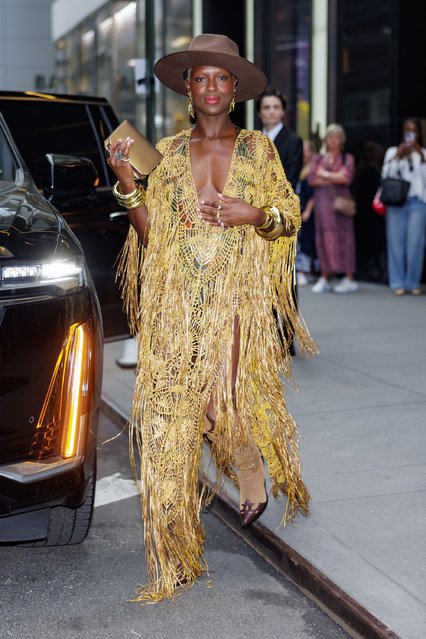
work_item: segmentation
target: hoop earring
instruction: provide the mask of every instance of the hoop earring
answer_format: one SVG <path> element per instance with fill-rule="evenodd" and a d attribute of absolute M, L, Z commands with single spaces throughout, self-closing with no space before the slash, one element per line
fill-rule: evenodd
<path fill-rule="evenodd" d="M 191 91 L 189 91 L 188 96 L 188 104 L 187 108 L 189 116 L 193 119 L 195 119 L 195 114 L 193 104 L 193 100 Z"/>
<path fill-rule="evenodd" d="M 235 91 L 231 101 L 230 106 L 229 104 L 228 114 L 234 111 L 235 105 Z"/>

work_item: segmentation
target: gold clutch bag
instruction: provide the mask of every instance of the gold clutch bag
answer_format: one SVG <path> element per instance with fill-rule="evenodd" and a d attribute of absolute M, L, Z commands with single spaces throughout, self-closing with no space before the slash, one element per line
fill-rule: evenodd
<path fill-rule="evenodd" d="M 129 137 L 135 140 L 130 149 L 129 160 L 132 167 L 139 177 L 149 175 L 161 160 L 163 156 L 126 118 L 109 136 L 104 142 L 105 149 L 108 149 L 109 145 L 120 139 L 124 140 Z"/>

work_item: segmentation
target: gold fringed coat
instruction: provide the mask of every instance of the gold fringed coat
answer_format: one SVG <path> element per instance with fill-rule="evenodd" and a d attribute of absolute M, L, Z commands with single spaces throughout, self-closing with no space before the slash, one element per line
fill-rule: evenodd
<path fill-rule="evenodd" d="M 147 250 L 142 245 L 132 227 L 119 260 L 118 275 L 132 331 L 137 335 L 139 350 L 137 376 L 130 425 L 131 458 L 140 491 L 149 584 L 138 589 L 136 601 L 156 602 L 173 595 L 180 575 L 185 575 L 187 587 L 207 568 L 202 559 L 204 536 L 199 514 L 206 496 L 198 490 L 204 416 L 209 399 L 213 396 L 216 422 L 212 455 L 220 477 L 232 472 L 233 450 L 253 437 L 268 465 L 274 496 L 281 492 L 288 497 L 284 520 L 291 518 L 299 511 L 307 514 L 309 495 L 300 477 L 296 425 L 287 411 L 283 391 L 283 377 L 289 377 L 291 365 L 286 341 L 282 347 L 274 313 L 285 325 L 284 341 L 296 334 L 301 348 L 309 353 L 316 350 L 295 308 L 291 292 L 297 231 L 300 226 L 299 202 L 286 179 L 277 151 L 271 141 L 259 131 L 239 130 L 223 193 L 260 208 L 275 205 L 295 228 L 295 235 L 268 242 L 257 235 L 251 224 L 223 229 L 208 225 L 198 217 L 199 202 L 190 166 L 190 130 L 159 141 L 158 148 L 165 157 L 150 176 L 146 197 L 150 228 Z M 240 352 L 236 386 L 232 388 L 232 352 L 235 317 L 240 321 Z"/>

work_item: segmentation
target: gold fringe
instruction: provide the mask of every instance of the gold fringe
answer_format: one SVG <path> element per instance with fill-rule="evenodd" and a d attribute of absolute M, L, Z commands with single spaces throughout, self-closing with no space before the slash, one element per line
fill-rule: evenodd
<path fill-rule="evenodd" d="M 213 497 L 225 475 L 233 477 L 233 450 L 254 438 L 267 462 L 275 496 L 280 492 L 288 497 L 283 523 L 299 513 L 308 514 L 309 494 L 302 481 L 298 456 L 296 424 L 287 411 L 281 379 L 291 379 L 291 360 L 287 345 L 282 349 L 273 310 L 284 320 L 287 339 L 296 336 L 303 351 L 309 355 L 317 350 L 295 307 L 292 294 L 296 236 L 267 242 L 257 236 L 252 226 L 231 227 L 225 231 L 207 225 L 197 217 L 198 200 L 191 173 L 189 150 L 189 130 L 158 144 L 165 158 L 150 176 L 146 201 L 150 219 L 149 243 L 146 252 L 131 228 L 118 263 L 118 277 L 132 332 L 138 335 L 139 361 L 130 425 L 130 459 L 140 493 L 149 584 L 138 588 L 134 601 L 154 603 L 189 588 L 208 567 L 203 559 L 204 533 L 200 518 L 201 507 Z M 238 135 L 224 192 L 259 207 L 278 206 L 297 233 L 300 223 L 299 201 L 286 180 L 275 148 L 262 133 L 242 130 Z M 217 470 L 217 482 L 212 492 L 198 490 L 198 473 L 201 460 L 204 413 L 213 393 L 216 425 L 211 451 Z M 235 317 L 240 319 L 240 355 L 236 387 L 232 389 L 232 353 Z"/>
<path fill-rule="evenodd" d="M 145 249 L 143 245 L 139 240 L 138 236 L 134 228 L 130 227 L 126 240 L 117 259 L 116 276 L 116 280 L 119 284 L 123 301 L 123 309 L 127 315 L 130 330 L 132 335 L 137 335 L 138 328 L 139 289 L 143 263 L 145 255 Z"/>

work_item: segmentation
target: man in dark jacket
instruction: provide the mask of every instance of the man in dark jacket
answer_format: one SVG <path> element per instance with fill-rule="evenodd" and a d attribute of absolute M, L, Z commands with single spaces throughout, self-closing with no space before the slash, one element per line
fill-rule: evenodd
<path fill-rule="evenodd" d="M 273 141 L 278 151 L 287 178 L 295 191 L 303 163 L 303 143 L 300 137 L 285 127 L 283 122 L 287 104 L 286 98 L 275 89 L 272 88 L 267 90 L 258 97 L 256 102 L 257 112 L 263 127 L 262 131 Z M 289 350 L 291 355 L 295 355 L 295 350 L 293 342 L 290 342 Z M 293 298 L 297 306 L 297 290 L 295 286 L 293 290 Z"/>
<path fill-rule="evenodd" d="M 263 132 L 271 138 L 277 148 L 287 178 L 295 190 L 303 164 L 303 143 L 300 137 L 285 127 L 283 122 L 285 115 L 287 103 L 284 96 L 274 89 L 267 89 L 264 93 L 259 96 L 256 103 L 258 115 L 262 123 L 263 128 Z"/>

